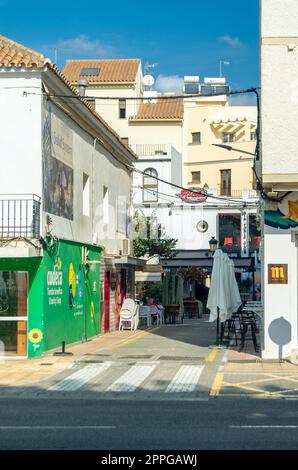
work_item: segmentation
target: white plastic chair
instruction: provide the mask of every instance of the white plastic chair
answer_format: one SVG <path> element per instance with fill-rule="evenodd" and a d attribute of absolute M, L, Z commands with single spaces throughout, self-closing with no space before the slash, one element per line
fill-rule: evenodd
<path fill-rule="evenodd" d="M 130 324 L 130 327 L 131 331 L 137 329 L 138 323 L 138 306 L 133 299 L 125 299 L 122 306 L 120 313 L 119 326 L 119 331 L 124 329 L 124 325 Z"/>
<path fill-rule="evenodd" d="M 160 318 L 160 324 L 164 324 L 165 323 L 164 316 L 164 308 L 160 303 L 158 306 L 158 310 Z"/>
<path fill-rule="evenodd" d="M 151 320 L 150 307 L 146 306 L 140 306 L 139 309 L 139 318 L 141 319 L 145 319 L 148 327 L 151 326 Z"/>
<path fill-rule="evenodd" d="M 148 306 L 151 318 L 152 321 L 152 316 L 156 316 L 157 320 L 157 325 L 160 325 L 162 323 L 161 316 L 161 311 L 155 306 Z"/>

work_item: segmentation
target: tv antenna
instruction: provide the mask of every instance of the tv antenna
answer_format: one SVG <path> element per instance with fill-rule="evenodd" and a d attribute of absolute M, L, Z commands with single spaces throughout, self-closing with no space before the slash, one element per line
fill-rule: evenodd
<path fill-rule="evenodd" d="M 158 64 L 157 63 L 153 63 L 151 64 L 147 62 L 146 63 L 144 67 L 144 69 L 145 75 L 150 74 L 151 70 L 155 68 Z"/>

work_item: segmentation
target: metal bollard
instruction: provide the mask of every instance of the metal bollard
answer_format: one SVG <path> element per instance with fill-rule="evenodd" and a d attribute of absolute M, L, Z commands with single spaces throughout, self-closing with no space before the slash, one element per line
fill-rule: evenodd
<path fill-rule="evenodd" d="M 57 352 L 54 352 L 53 356 L 73 356 L 73 353 L 69 352 L 66 352 L 65 349 L 65 345 L 66 345 L 65 341 L 62 341 L 62 350 Z"/>

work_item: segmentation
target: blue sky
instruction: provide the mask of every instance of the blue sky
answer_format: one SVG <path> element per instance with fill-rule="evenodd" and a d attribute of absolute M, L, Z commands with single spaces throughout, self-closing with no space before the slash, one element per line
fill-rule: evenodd
<path fill-rule="evenodd" d="M 175 87 L 180 80 L 176 79 L 185 75 L 219 76 L 219 59 L 225 59 L 231 63 L 225 67 L 224 73 L 233 89 L 257 86 L 259 82 L 258 13 L 259 0 L 251 0 L 239 3 L 239 0 L 211 0 L 189 0 L 185 2 L 174 0 L 121 1 L 93 0 L 85 1 L 55 0 L 45 3 L 38 0 L 0 0 L 0 34 L 8 37 L 39 51 L 54 60 L 54 50 L 58 47 L 58 64 L 61 69 L 67 58 L 127 58 L 141 58 L 143 63 L 158 63 L 154 71 L 159 89 Z M 240 102 L 250 102 L 249 98 L 243 97 Z"/>

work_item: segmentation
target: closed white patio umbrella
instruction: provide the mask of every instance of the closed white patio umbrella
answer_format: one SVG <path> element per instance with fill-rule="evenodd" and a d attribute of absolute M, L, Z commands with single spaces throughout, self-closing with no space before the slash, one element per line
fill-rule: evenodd
<path fill-rule="evenodd" d="M 235 277 L 234 265 L 233 261 L 229 259 L 228 255 L 219 249 L 215 251 L 211 279 L 211 284 L 208 297 L 207 307 L 210 311 L 209 321 L 212 322 L 217 321 L 217 326 L 216 347 L 218 347 L 220 342 L 219 323 L 224 323 L 238 308 L 241 304 L 241 301 L 238 286 Z"/>

